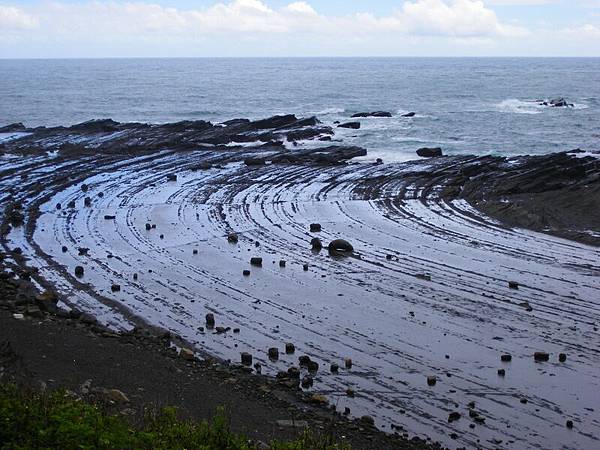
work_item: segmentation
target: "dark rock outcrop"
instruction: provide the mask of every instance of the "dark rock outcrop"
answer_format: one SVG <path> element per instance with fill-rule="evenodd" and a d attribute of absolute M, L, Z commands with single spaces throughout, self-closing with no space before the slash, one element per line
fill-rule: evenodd
<path fill-rule="evenodd" d="M 382 111 L 375 111 L 373 112 L 363 112 L 357 113 L 351 116 L 353 118 L 358 118 L 377 117 L 384 117 L 388 118 L 393 116 L 390 112 Z"/>
<path fill-rule="evenodd" d="M 349 122 L 345 123 L 338 125 L 338 128 L 358 129 L 360 129 L 361 125 L 360 122 Z"/>
<path fill-rule="evenodd" d="M 423 157 L 430 158 L 443 156 L 442 149 L 438 147 L 433 148 L 429 148 L 425 147 L 417 150 L 416 152 L 418 156 Z"/>

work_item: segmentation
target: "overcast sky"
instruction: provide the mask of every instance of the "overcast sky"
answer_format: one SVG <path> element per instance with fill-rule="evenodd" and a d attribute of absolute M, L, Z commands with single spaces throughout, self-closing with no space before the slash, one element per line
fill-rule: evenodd
<path fill-rule="evenodd" d="M 140 56 L 600 56 L 600 0 L 308 0 L 304 1 L 264 0 L 144 0 L 137 1 L 65 0 L 0 0 L 0 57 L 117 57 Z"/>

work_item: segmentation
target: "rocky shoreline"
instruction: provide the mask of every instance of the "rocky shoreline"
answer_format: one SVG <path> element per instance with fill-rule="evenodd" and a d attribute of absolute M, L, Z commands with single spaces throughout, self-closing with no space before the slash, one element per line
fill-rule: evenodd
<path fill-rule="evenodd" d="M 357 448 L 420 448 L 426 442 L 402 440 L 418 432 L 446 445 L 491 447 L 528 441 L 531 429 L 549 429 L 579 413 L 578 424 L 587 421 L 593 412 L 570 411 L 559 415 L 545 396 L 568 392 L 568 387 L 527 394 L 528 385 L 502 386 L 500 378 L 500 354 L 515 353 L 518 365 L 534 359 L 513 338 L 515 323 L 522 323 L 531 347 L 552 357 L 552 370 L 563 370 L 552 354 L 585 354 L 597 332 L 596 309 L 588 303 L 597 290 L 594 246 L 600 245 L 600 160 L 574 152 L 531 157 L 441 156 L 399 164 L 355 163 L 351 159 L 368 154 L 365 149 L 337 142 L 333 129 L 312 118 L 302 119 L 289 115 L 254 121 L 239 118 L 219 125 L 197 120 L 162 125 L 122 124 L 109 120 L 92 121 L 70 127 L 30 128 L 17 124 L 0 129 L 8 138 L 1 143 L 0 191 L 5 207 L 1 214 L 3 284 L 7 324 L 63 327 L 130 344 L 141 339 L 150 349 L 203 373 L 215 370 L 252 393 L 264 385 L 286 397 L 284 408 L 302 409 L 308 422 L 332 420 Z M 477 363 L 453 361 L 454 346 L 474 346 L 493 378 L 478 372 Z M 318 414 L 335 404 L 339 413 L 317 420 L 304 407 L 318 402 Z M 588 354 L 577 366 L 593 385 L 598 379 L 587 371 L 595 357 Z M 580 446 L 598 441 L 593 429 L 572 436 Z M 521 400 L 528 395 L 541 411 L 533 423 Z M 486 397 L 485 392 L 500 392 L 516 401 L 514 407 Z M 537 333 L 559 316 L 554 338 Z M 525 228 L 569 239 L 572 243 L 519 230 Z M 372 428 L 373 424 L 402 436 L 394 439 Z M 487 322 L 491 335 L 484 339 L 478 324 Z M 418 338 L 422 333 L 441 350 L 437 351 Z M 367 296 L 376 308 L 353 300 Z M 342 418 L 344 411 L 357 418 L 354 422 Z M 287 354 L 287 344 L 293 344 L 298 352 Z M 563 319 L 574 328 L 563 331 Z"/>

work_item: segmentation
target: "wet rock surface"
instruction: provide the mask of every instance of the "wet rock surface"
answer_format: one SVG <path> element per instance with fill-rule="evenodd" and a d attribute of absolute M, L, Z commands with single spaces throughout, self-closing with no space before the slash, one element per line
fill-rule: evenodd
<path fill-rule="evenodd" d="M 359 147 L 282 148 L 289 130 L 322 127 L 317 122 L 282 116 L 262 121 L 236 121 L 225 126 L 196 122 L 152 126 L 98 121 L 67 128 L 29 129 L 30 135 L 5 144 L 0 165 L 0 193 L 14 202 L 23 219 L 11 226 L 3 209 L 3 257 L 15 279 L 30 278 L 56 291 L 62 305 L 73 307 L 69 315 L 119 332 L 142 320 L 181 336 L 188 347 L 241 365 L 241 353 L 252 355 L 251 364 L 239 369 L 271 375 L 284 371 L 287 389 L 303 388 L 356 417 L 371 416 L 379 427 L 401 426 L 409 432 L 456 445 L 494 447 L 494 439 L 510 445 L 538 445 L 540 434 L 567 447 L 592 448 L 598 443 L 598 428 L 594 423 L 599 361 L 594 351 L 600 320 L 597 249 L 578 242 L 598 245 L 598 160 L 567 153 L 533 157 L 450 156 L 398 164 L 356 164 L 350 160 L 367 152 Z M 323 224 L 318 236 L 325 244 L 341 237 L 355 248 L 350 258 L 310 249 L 312 223 Z M 237 329 L 238 333 L 204 330 L 204 316 L 213 311 L 222 330 Z M 38 310 L 22 308 L 20 320 L 39 320 L 48 313 L 36 304 Z M 587 429 L 564 433 L 566 420 L 587 421 Z M 297 355 L 305 355 L 296 379 L 287 370 L 298 363 Z M 467 415 L 470 401 L 476 401 L 479 422 Z M 536 362 L 533 354 L 541 349 L 549 355 L 549 361 Z M 245 158 L 260 158 L 265 164 L 247 167 Z M 262 268 L 249 266 L 252 257 L 263 257 Z M 455 409 L 463 418 L 449 423 L 448 414 Z M 231 138 L 248 140 L 214 144 L 207 141 Z M 268 348 L 278 348 L 278 360 L 269 359 Z M 83 278 L 73 276 L 77 265 L 86 268 Z M 282 352 L 293 341 L 295 355 Z M 93 198 L 92 207 L 83 208 L 85 197 Z M 436 376 L 436 386 L 428 386 L 427 376 Z M 512 361 L 498 361 L 503 353 L 512 355 Z M 166 183 L 167 174 L 177 174 L 177 180 Z M 110 293 L 113 284 L 123 287 L 118 293 Z M 227 242 L 235 229 L 237 241 Z M 595 388 L 582 394 L 580 386 Z"/>

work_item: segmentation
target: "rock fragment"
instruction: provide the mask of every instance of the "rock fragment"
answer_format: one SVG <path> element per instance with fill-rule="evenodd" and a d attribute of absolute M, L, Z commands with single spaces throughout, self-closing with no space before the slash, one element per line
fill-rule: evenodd
<path fill-rule="evenodd" d="M 215 325 L 215 318 L 213 313 L 207 313 L 205 317 L 205 322 L 207 327 L 210 328 L 214 327 Z"/>
<path fill-rule="evenodd" d="M 360 122 L 348 122 L 338 125 L 338 128 L 357 129 L 360 129 L 361 125 Z"/>
<path fill-rule="evenodd" d="M 246 366 L 250 366 L 252 365 L 252 361 L 253 359 L 251 354 L 246 352 L 242 352 L 241 355 L 241 363 Z"/>
<path fill-rule="evenodd" d="M 279 352 L 278 348 L 274 347 L 268 349 L 268 355 L 271 360 L 278 360 L 279 356 Z"/>
<path fill-rule="evenodd" d="M 443 156 L 442 149 L 438 147 L 432 148 L 425 147 L 417 150 L 416 152 L 418 156 L 428 158 L 439 157 Z"/>
<path fill-rule="evenodd" d="M 262 267 L 263 260 L 262 257 L 252 257 L 250 261 L 250 264 L 253 266 L 258 267 Z"/>
<path fill-rule="evenodd" d="M 322 229 L 321 224 L 317 223 L 311 223 L 310 226 L 310 232 L 320 232 Z"/>
<path fill-rule="evenodd" d="M 337 239 L 330 242 L 328 246 L 329 252 L 333 254 L 340 255 L 347 255 L 353 253 L 354 249 L 352 245 L 347 241 L 343 239 Z"/>

